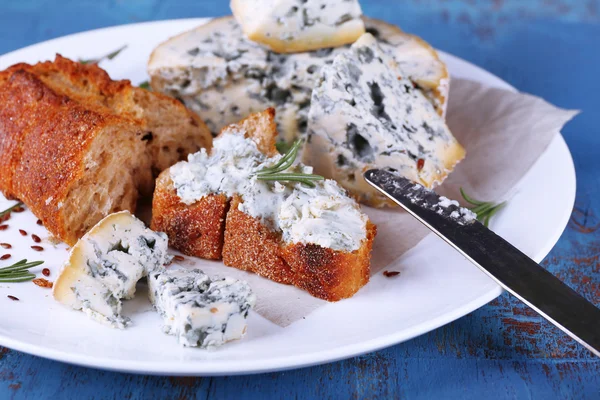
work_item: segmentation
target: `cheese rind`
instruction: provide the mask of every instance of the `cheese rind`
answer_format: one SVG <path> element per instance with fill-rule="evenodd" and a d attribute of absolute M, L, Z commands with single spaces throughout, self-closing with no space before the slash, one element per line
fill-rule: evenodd
<path fill-rule="evenodd" d="M 250 310 L 256 302 L 256 298 L 247 283 L 230 278 L 212 280 L 199 269 L 188 270 L 184 269 L 161 269 L 151 272 L 148 277 L 149 295 L 150 299 L 163 319 L 163 332 L 176 336 L 180 344 L 190 347 L 213 348 L 232 340 L 241 339 L 246 331 L 246 319 Z"/>
<path fill-rule="evenodd" d="M 317 173 L 336 180 L 348 190 L 359 198 L 360 202 L 375 206 L 388 205 L 388 200 L 366 183 L 362 175 L 369 168 L 383 168 L 429 187 L 439 184 L 464 156 L 464 150 L 453 136 L 445 122 L 425 96 L 399 68 L 394 59 L 381 49 L 374 37 L 367 32 L 350 49 L 337 56 L 331 65 L 324 66 L 321 70 L 319 81 L 313 91 L 308 123 L 308 138 L 303 157 L 303 161 L 314 166 Z"/>
<path fill-rule="evenodd" d="M 278 53 L 295 53 L 345 45 L 353 42 L 365 32 L 364 24 L 361 18 L 362 12 L 358 0 L 231 0 L 231 7 L 232 11 L 248 39 L 263 44 Z"/>
<path fill-rule="evenodd" d="M 271 107 L 276 108 L 276 120 L 281 140 L 289 142 L 305 134 L 312 92 L 322 67 L 332 63 L 334 58 L 346 50 L 346 46 L 293 54 L 280 54 L 274 53 L 245 38 L 240 27 L 232 17 L 217 18 L 195 29 L 175 37 L 157 47 L 151 55 L 148 68 L 153 89 L 181 99 L 187 107 L 199 114 L 215 136 L 224 127 L 249 115 Z M 365 18 L 366 29 L 378 35 L 381 46 L 395 57 L 405 69 L 409 78 L 418 84 L 435 104 L 439 114 L 443 115 L 447 99 L 448 75 L 446 68 L 429 45 L 417 38 L 381 21 Z"/>
<path fill-rule="evenodd" d="M 70 250 L 69 257 L 63 266 L 60 274 L 53 287 L 54 298 L 61 303 L 76 310 L 81 310 L 94 320 L 122 329 L 130 323 L 129 318 L 121 316 L 122 300 L 133 298 L 137 282 L 149 272 L 160 267 L 170 261 L 170 257 L 167 253 L 168 239 L 164 233 L 158 233 L 146 228 L 144 224 L 127 211 L 122 211 L 105 217 L 78 241 L 76 245 Z"/>

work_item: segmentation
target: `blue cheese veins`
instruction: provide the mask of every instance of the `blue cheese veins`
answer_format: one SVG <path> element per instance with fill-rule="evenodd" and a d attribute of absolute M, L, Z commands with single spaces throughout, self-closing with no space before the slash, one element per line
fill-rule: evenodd
<path fill-rule="evenodd" d="M 361 18 L 362 12 L 358 0 L 231 0 L 231 8 L 233 13 L 248 39 L 262 44 L 279 53 L 293 53 L 345 45 L 353 42 L 365 32 L 364 24 Z"/>
<path fill-rule="evenodd" d="M 187 161 L 181 162 L 171 167 L 169 171 L 173 186 L 182 202 L 189 205 L 211 194 L 224 194 L 229 197 L 240 195 L 243 201 L 239 206 L 240 211 L 258 219 L 272 230 L 282 232 L 283 240 L 287 243 L 310 243 L 340 251 L 353 251 L 359 248 L 366 237 L 367 216 L 361 212 L 357 203 L 346 195 L 345 190 L 334 181 L 328 180 L 316 182 L 315 188 L 308 188 L 299 183 L 285 182 L 285 183 L 262 181 L 256 179 L 255 172 L 276 163 L 281 156 L 267 157 L 260 152 L 252 139 L 245 137 L 244 132 L 233 128 L 229 128 L 213 141 L 213 148 L 210 155 L 204 150 L 189 156 Z M 311 173 L 313 168 L 303 165 L 294 165 L 288 172 L 300 171 L 306 173 Z"/>
<path fill-rule="evenodd" d="M 187 270 L 160 269 L 150 273 L 148 277 L 149 295 L 151 301 L 163 319 L 163 331 L 168 334 L 174 335 L 183 346 L 206 348 L 214 348 L 232 340 L 241 339 L 246 332 L 246 319 L 250 310 L 254 306 L 256 299 L 247 283 L 229 278 L 212 280 L 199 269 Z"/>
<path fill-rule="evenodd" d="M 129 324 L 130 319 L 121 315 L 122 300 L 133 298 L 137 282 L 151 271 L 162 266 L 170 261 L 170 257 L 167 253 L 168 239 L 164 233 L 158 233 L 146 228 L 144 224 L 127 211 L 123 211 L 107 216 L 82 237 L 71 250 L 67 261 L 63 266 L 60 274 L 53 287 L 54 298 L 61 303 L 74 309 L 84 311 L 90 318 L 117 328 L 123 328 Z"/>
<path fill-rule="evenodd" d="M 148 67 L 154 89 L 179 99 L 189 108 L 199 114 L 215 135 L 224 127 L 252 114 L 273 106 L 276 110 L 276 120 L 281 140 L 289 142 L 305 134 L 312 91 L 316 84 L 321 68 L 332 63 L 334 58 L 346 50 L 347 46 L 293 54 L 277 54 L 245 38 L 241 28 L 231 16 L 213 20 L 207 24 L 173 38 L 157 47 L 151 56 Z M 376 34 L 382 47 L 396 58 L 413 81 L 423 88 L 442 115 L 447 95 L 448 74 L 445 66 L 431 47 L 416 37 L 404 33 L 397 28 L 375 20 L 365 19 L 367 30 Z"/>
<path fill-rule="evenodd" d="M 304 161 L 314 166 L 317 173 L 337 181 L 366 204 L 377 206 L 388 204 L 388 200 L 367 184 L 362 175 L 369 168 L 382 168 L 429 187 L 439 184 L 464 156 L 464 150 L 452 135 L 445 122 L 425 96 L 399 68 L 396 62 L 379 47 L 375 38 L 367 32 L 350 49 L 335 58 L 333 64 L 322 67 L 318 84 L 313 91 L 308 123 L 309 135 L 304 153 Z"/>

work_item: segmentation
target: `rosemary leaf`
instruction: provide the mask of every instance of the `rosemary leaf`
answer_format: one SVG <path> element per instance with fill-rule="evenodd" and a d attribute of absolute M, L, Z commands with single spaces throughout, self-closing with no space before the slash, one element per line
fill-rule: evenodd
<path fill-rule="evenodd" d="M 123 45 L 122 47 L 108 54 L 96 59 L 81 59 L 78 61 L 82 64 L 97 64 L 106 59 L 110 60 L 114 59 L 117 55 L 127 48 L 127 45 Z"/>
<path fill-rule="evenodd" d="M 461 187 L 460 189 L 461 195 L 467 202 L 474 205 L 469 209 L 477 215 L 477 219 L 487 227 L 488 227 L 491 219 L 499 210 L 505 206 L 506 202 L 496 204 L 492 202 L 487 202 L 476 200 L 467 195 Z"/>
<path fill-rule="evenodd" d="M 141 83 L 137 86 L 140 88 L 148 90 L 151 90 L 151 87 L 149 81 L 145 81 Z"/>
<path fill-rule="evenodd" d="M 0 217 L 2 217 L 9 213 L 16 208 L 17 208 L 24 205 L 23 204 L 22 202 L 17 202 L 17 203 L 10 207 L 0 212 Z"/>
<path fill-rule="evenodd" d="M 29 275 L 25 275 L 16 277 L 9 277 L 1 276 L 0 278 L 0 282 L 3 283 L 14 283 L 25 282 L 33 280 L 35 278 L 35 274 L 27 274 Z"/>
<path fill-rule="evenodd" d="M 291 148 L 293 144 L 294 143 L 290 144 L 289 142 L 282 141 L 278 141 L 275 146 L 279 153 L 283 154 L 288 152 Z"/>
<path fill-rule="evenodd" d="M 460 192 L 463 198 L 469 203 L 477 206 L 485 204 L 485 202 L 479 201 L 473 199 L 465 193 L 464 189 L 461 186 L 460 191 Z"/>
<path fill-rule="evenodd" d="M 44 263 L 44 261 L 37 261 L 29 262 L 25 259 L 18 261 L 13 264 L 6 267 L 0 268 L 0 282 L 10 283 L 25 282 L 33 279 L 37 276 L 30 272 L 29 269 L 40 265 Z"/>
<path fill-rule="evenodd" d="M 297 140 L 280 159 L 279 161 L 272 166 L 263 169 L 255 173 L 258 180 L 267 181 L 275 181 L 298 182 L 312 188 L 316 187 L 314 181 L 324 180 L 324 177 L 318 175 L 308 174 L 300 172 L 283 172 L 290 168 L 294 163 L 302 143 L 302 140 Z"/>
<path fill-rule="evenodd" d="M 269 167 L 257 172 L 257 175 L 262 175 L 276 173 L 283 171 L 287 169 L 292 165 L 296 158 L 301 144 L 301 140 L 297 140 L 288 151 L 275 165 Z"/>

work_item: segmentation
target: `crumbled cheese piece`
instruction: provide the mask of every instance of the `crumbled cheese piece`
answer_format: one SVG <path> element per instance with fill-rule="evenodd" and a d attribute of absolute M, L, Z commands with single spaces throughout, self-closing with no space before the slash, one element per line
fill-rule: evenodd
<path fill-rule="evenodd" d="M 254 306 L 256 299 L 247 283 L 229 278 L 212 280 L 199 269 L 188 270 L 184 269 L 160 269 L 150 273 L 148 277 L 149 297 L 164 321 L 163 329 L 165 333 L 176 336 L 181 345 L 205 348 L 213 348 L 221 345 L 229 341 L 242 338 L 246 331 L 246 319 L 250 309 Z"/>

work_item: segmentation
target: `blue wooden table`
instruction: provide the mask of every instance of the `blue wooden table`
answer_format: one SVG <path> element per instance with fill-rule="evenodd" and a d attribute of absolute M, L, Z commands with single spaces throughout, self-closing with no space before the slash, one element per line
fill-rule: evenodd
<path fill-rule="evenodd" d="M 177 399 L 206 398 L 333 398 L 482 399 L 486 398 L 583 399 L 600 399 L 600 361 L 506 293 L 490 304 L 451 324 L 406 343 L 378 352 L 332 364 L 287 372 L 250 376 L 214 378 L 169 378 L 121 374 L 76 367 L 31 356 L 0 347 L 0 398 L 62 398 Z M 541 96 L 558 106 L 584 110 L 563 132 L 574 158 L 578 180 L 577 199 L 570 223 L 554 250 L 544 260 L 543 265 L 596 304 L 600 301 L 600 0 L 362 0 L 364 14 L 397 23 L 407 31 L 419 34 L 438 48 L 468 60 L 496 74 L 521 90 Z M 37 42 L 75 32 L 108 26 L 150 20 L 221 15 L 229 13 L 227 0 L 0 0 L 0 54 Z"/>

